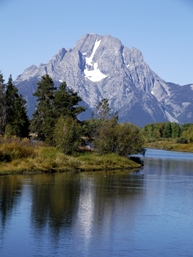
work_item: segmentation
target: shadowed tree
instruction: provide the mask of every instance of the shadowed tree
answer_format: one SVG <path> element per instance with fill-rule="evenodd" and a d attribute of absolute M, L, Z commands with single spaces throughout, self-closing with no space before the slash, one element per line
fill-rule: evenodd
<path fill-rule="evenodd" d="M 9 137 L 11 136 L 26 137 L 29 135 L 29 121 L 27 115 L 26 105 L 26 101 L 22 96 L 22 95 L 18 93 L 18 89 L 14 86 L 12 79 L 12 76 L 10 76 L 8 82 L 6 86 L 5 99 L 5 135 Z"/>
<path fill-rule="evenodd" d="M 4 134 L 5 124 L 5 86 L 3 76 L 3 75 L 0 71 L 0 134 Z"/>
<path fill-rule="evenodd" d="M 47 143 L 52 144 L 53 140 L 53 130 L 55 125 L 56 119 L 55 121 L 54 106 L 53 102 L 54 100 L 54 95 L 56 88 L 54 87 L 54 83 L 50 76 L 47 73 L 46 75 L 41 77 L 43 78 L 37 83 L 37 87 L 36 92 L 35 91 L 34 95 L 36 98 L 36 102 L 37 102 L 35 111 L 34 111 L 31 122 L 30 127 L 31 132 L 37 134 L 37 139 L 43 141 Z"/>
<path fill-rule="evenodd" d="M 66 116 L 70 116 L 73 118 L 77 118 L 77 117 L 81 112 L 85 111 L 85 108 L 81 106 L 78 105 L 81 100 L 82 102 L 82 100 L 78 95 L 76 91 L 75 93 L 72 89 L 68 89 L 67 86 L 66 82 L 62 82 L 64 83 L 61 83 L 57 91 L 55 92 L 54 103 L 55 114 L 58 119 L 61 115 Z"/>

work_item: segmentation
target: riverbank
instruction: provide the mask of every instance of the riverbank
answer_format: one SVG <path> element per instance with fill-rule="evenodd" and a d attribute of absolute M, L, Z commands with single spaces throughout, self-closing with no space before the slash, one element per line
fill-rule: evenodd
<path fill-rule="evenodd" d="M 176 140 L 170 139 L 162 139 L 164 140 L 160 140 L 148 142 L 145 144 L 145 148 L 152 148 L 157 149 L 168 150 L 182 152 L 193 152 L 193 143 L 181 144 L 183 143 L 176 143 Z"/>
<path fill-rule="evenodd" d="M 96 153 L 84 152 L 86 153 L 80 153 L 76 156 L 69 156 L 64 154 L 56 148 L 32 143 L 26 140 L 20 141 L 16 140 L 9 142 L 1 143 L 0 148 L 0 175 L 9 174 L 37 173 L 70 172 L 95 171 L 105 170 L 130 169 L 137 169 L 141 167 L 141 165 L 127 158 L 121 157 L 116 154 L 112 154 L 100 155 Z"/>

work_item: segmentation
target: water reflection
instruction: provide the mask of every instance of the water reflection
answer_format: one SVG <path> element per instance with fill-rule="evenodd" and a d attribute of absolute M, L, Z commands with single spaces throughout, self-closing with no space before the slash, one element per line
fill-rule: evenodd
<path fill-rule="evenodd" d="M 32 201 L 31 218 L 32 224 L 35 230 L 35 232 L 39 237 L 43 233 L 49 228 L 52 235 L 55 240 L 60 235 L 60 231 L 64 228 L 71 227 L 73 217 L 75 212 L 76 212 L 78 199 L 77 199 L 80 189 L 80 184 L 78 176 L 71 174 L 55 174 L 53 175 L 44 175 L 34 176 L 32 182 Z"/>
<path fill-rule="evenodd" d="M 60 174 L 46 175 L 22 176 L 9 176 L 0 178 L 1 210 L 0 208 L 1 226 L 1 232 L 6 225 L 9 231 L 9 226 L 8 219 L 13 218 L 12 210 L 19 208 L 22 210 L 26 209 L 26 202 L 31 203 L 28 207 L 31 208 L 20 214 L 23 215 L 29 215 L 28 220 L 29 224 L 26 227 L 30 224 L 32 230 L 30 235 L 33 235 L 34 241 L 39 250 L 45 239 L 52 240 L 52 244 L 57 248 L 62 239 L 66 244 L 66 247 L 70 247 L 71 243 L 66 241 L 64 235 L 74 234 L 74 238 L 79 234 L 81 241 L 85 249 L 87 249 L 94 232 L 106 234 L 109 237 L 111 233 L 111 228 L 114 222 L 115 214 L 119 220 L 125 212 L 123 210 L 125 206 L 132 206 L 134 197 L 143 192 L 143 176 L 136 173 L 131 174 L 130 172 L 124 173 L 117 172 L 111 173 L 106 172 L 102 173 Z M 25 197 L 25 201 L 21 200 Z M 18 218 L 15 215 L 14 219 Z"/>
<path fill-rule="evenodd" d="M 129 197 L 139 193 L 143 186 L 143 181 L 141 177 L 129 174 L 120 176 L 115 174 L 108 173 L 104 173 L 104 175 L 94 173 L 84 174 L 66 174 L 42 175 L 34 176 L 31 183 L 33 184 L 32 191 L 32 205 L 31 212 L 32 224 L 36 231 L 37 235 L 41 235 L 47 227 L 53 232 L 55 240 L 60 234 L 61 230 L 78 224 L 81 233 L 85 235 L 86 238 L 88 238 L 93 228 L 92 229 L 93 224 L 100 223 L 103 221 L 104 217 L 110 222 L 115 208 L 116 202 L 123 201 L 125 197 L 128 202 Z"/>
<path fill-rule="evenodd" d="M 191 251 L 193 234 L 192 230 L 193 224 L 192 214 L 193 210 L 193 167 L 192 156 L 188 159 L 174 158 L 167 153 L 163 159 L 159 156 L 155 157 L 158 152 L 151 154 L 146 153 L 144 168 L 137 172 L 124 171 L 84 173 L 73 174 L 69 173 L 26 176 L 0 176 L 0 228 L 1 233 L 0 256 L 6 257 L 15 256 L 35 256 L 39 257 L 56 256 L 128 256 L 137 257 L 146 256 L 150 257 L 155 256 L 175 256 L 180 251 L 180 257 L 184 251 L 186 257 Z M 186 238 L 186 244 L 180 245 L 184 238 Z"/>
<path fill-rule="evenodd" d="M 144 159 L 144 167 L 145 173 L 151 174 L 168 175 L 168 174 L 173 175 L 192 175 L 193 167 L 193 154 L 191 153 L 184 153 L 169 151 L 148 149 L 147 153 Z"/>
<path fill-rule="evenodd" d="M 11 216 L 14 208 L 15 208 L 19 201 L 21 194 L 22 183 L 21 182 L 20 177 L 16 176 L 17 177 L 11 176 L 0 177 L 0 219 L 1 229 L 3 230 L 8 222 L 8 220 Z"/>

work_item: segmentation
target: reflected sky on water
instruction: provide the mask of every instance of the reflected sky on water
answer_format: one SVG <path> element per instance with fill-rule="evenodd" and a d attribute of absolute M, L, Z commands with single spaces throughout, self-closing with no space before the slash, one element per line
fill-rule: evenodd
<path fill-rule="evenodd" d="M 127 256 L 151 257 L 168 256 L 192 256 L 193 250 L 193 154 L 188 157 L 174 152 L 156 151 L 149 149 L 144 159 L 145 166 L 139 171 L 132 171 L 97 172 L 70 174 L 71 173 L 56 174 L 4 176 L 0 177 L 0 257 L 21 256 L 35 256 L 39 257 L 52 256 Z"/>

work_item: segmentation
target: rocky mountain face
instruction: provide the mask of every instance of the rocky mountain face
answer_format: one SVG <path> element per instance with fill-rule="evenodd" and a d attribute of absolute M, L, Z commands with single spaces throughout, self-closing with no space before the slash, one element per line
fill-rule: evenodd
<path fill-rule="evenodd" d="M 138 49 L 134 48 L 130 49 L 122 44 L 120 40 L 110 36 L 102 36 L 95 34 L 86 34 L 78 41 L 73 49 L 62 49 L 46 64 L 42 64 L 38 67 L 33 65 L 26 69 L 23 74 L 19 75 L 14 83 L 18 88 L 20 93 L 27 99 L 29 117 L 34 112 L 35 104 L 35 99 L 32 95 L 36 89 L 37 83 L 46 72 L 54 81 L 57 87 L 61 82 L 66 81 L 67 85 L 80 95 L 83 101 L 82 103 L 88 110 L 80 116 L 81 119 L 86 119 L 90 117 L 91 111 L 95 109 L 98 102 L 104 98 L 108 98 L 111 109 L 118 112 L 120 122 L 131 122 L 137 125 L 142 126 L 149 123 L 170 121 L 173 122 L 184 123 L 193 122 L 193 85 L 182 86 L 166 82 L 153 72 L 143 59 L 142 53 Z"/>

